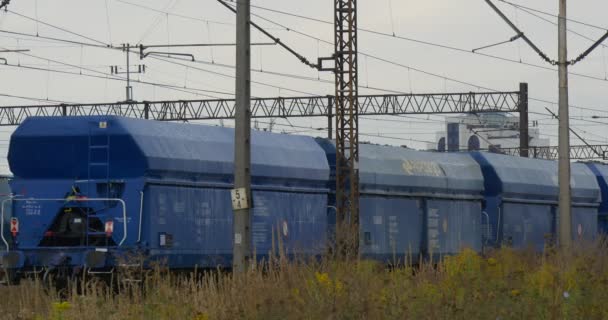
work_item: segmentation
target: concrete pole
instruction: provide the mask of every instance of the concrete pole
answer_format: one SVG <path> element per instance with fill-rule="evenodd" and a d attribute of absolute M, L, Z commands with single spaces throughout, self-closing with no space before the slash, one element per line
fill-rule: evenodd
<path fill-rule="evenodd" d="M 566 0 L 559 0 L 558 46 L 559 52 L 559 119 L 559 174 L 558 178 L 559 184 L 559 228 L 558 232 L 559 244 L 562 247 L 569 247 L 571 243 L 571 192 L 570 188 L 569 123 L 568 78 L 567 51 L 567 24 L 566 17 L 567 15 Z"/>
<path fill-rule="evenodd" d="M 232 192 L 232 198 L 234 214 L 233 221 L 234 236 L 233 241 L 233 272 L 243 273 L 248 269 L 251 258 L 251 243 L 250 228 L 251 218 L 250 214 L 251 198 L 251 178 L 250 174 L 251 160 L 251 121 L 250 100 L 251 96 L 250 75 L 251 64 L 250 47 L 250 0 L 238 0 L 237 4 L 236 47 L 236 87 L 235 134 L 235 188 Z"/>

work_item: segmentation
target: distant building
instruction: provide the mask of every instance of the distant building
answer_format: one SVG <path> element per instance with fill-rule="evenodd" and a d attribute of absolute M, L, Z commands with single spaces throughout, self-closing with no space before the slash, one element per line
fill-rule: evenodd
<path fill-rule="evenodd" d="M 427 144 L 429 150 L 445 151 L 473 150 L 488 150 L 519 147 L 520 142 L 519 123 L 519 117 L 515 116 L 508 116 L 502 113 L 485 113 L 483 114 L 469 114 L 462 116 L 446 118 L 446 122 L 445 131 L 437 132 L 434 144 Z M 529 134 L 529 146 L 549 146 L 550 140 L 545 138 L 541 138 L 539 130 L 535 125 L 531 125 L 528 130 Z"/>

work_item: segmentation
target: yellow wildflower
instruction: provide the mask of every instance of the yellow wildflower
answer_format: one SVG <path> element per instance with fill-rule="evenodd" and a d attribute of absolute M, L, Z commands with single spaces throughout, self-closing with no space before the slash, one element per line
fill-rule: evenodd
<path fill-rule="evenodd" d="M 323 273 L 315 272 L 315 276 L 317 280 L 318 283 L 325 286 L 331 285 L 331 281 L 330 281 L 328 273 Z"/>
<path fill-rule="evenodd" d="M 498 262 L 497 261 L 495 258 L 489 258 L 487 261 L 488 265 L 491 266 L 496 266 Z"/>
<path fill-rule="evenodd" d="M 61 313 L 70 309 L 71 309 L 71 305 L 69 302 L 65 301 L 63 302 L 54 302 L 52 306 L 54 311 Z"/>
<path fill-rule="evenodd" d="M 197 314 L 194 318 L 194 320 L 209 320 L 209 316 L 207 314 L 203 313 L 201 313 Z"/>
<path fill-rule="evenodd" d="M 335 283 L 335 291 L 337 295 L 340 295 L 343 291 L 344 287 L 342 282 L 338 280 L 336 280 Z"/>

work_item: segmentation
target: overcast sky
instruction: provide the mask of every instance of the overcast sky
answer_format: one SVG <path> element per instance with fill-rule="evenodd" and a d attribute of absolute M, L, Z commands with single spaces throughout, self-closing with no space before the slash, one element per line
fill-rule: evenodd
<path fill-rule="evenodd" d="M 31 49 L 26 54 L 0 53 L 10 66 L 0 66 L 0 105 L 42 104 L 47 102 L 7 97 L 6 95 L 65 102 L 111 102 L 125 99 L 124 81 L 111 80 L 110 65 L 118 65 L 124 69 L 126 56 L 119 51 L 12 34 L 6 31 L 97 44 L 136 44 L 233 43 L 235 39 L 235 15 L 214 0 L 12 0 L 7 12 L 0 12 L 0 49 Z M 402 92 L 426 93 L 483 91 L 487 88 L 506 91 L 517 90 L 519 82 L 529 82 L 531 99 L 557 102 L 557 72 L 529 65 L 554 68 L 543 62 L 522 40 L 488 49 L 481 52 L 517 61 L 509 62 L 470 53 L 446 49 L 403 39 L 414 39 L 469 50 L 510 39 L 515 33 L 482 0 L 378 0 L 359 2 L 359 27 L 398 37 L 359 32 L 359 51 L 396 63 L 392 64 L 360 56 L 360 94 L 378 94 L 383 92 L 365 88 L 371 87 Z M 134 83 L 134 99 L 139 100 L 198 99 L 213 97 L 230 98 L 234 88 L 234 47 L 171 49 L 175 52 L 193 53 L 198 63 L 179 61 L 175 64 L 150 58 L 140 61 L 132 54 L 131 65 L 146 64 L 146 73 L 133 78 L 158 84 L 178 86 L 180 90 Z M 333 0 L 288 1 L 253 0 L 252 19 L 312 61 L 321 56 L 330 56 L 333 50 L 333 34 L 333 26 L 322 22 L 332 20 Z M 253 95 L 259 97 L 318 95 L 333 94 L 333 75 L 314 71 L 277 46 L 258 46 L 253 48 L 253 69 L 267 72 L 253 72 Z M 608 69 L 607 49 L 603 45 L 582 62 L 571 68 L 570 85 L 572 128 L 593 144 L 608 143 L 606 126 L 608 119 L 593 119 L 592 116 L 608 116 L 606 97 Z M 435 139 L 435 132 L 442 129 L 442 116 L 364 118 L 360 120 L 361 140 L 420 148 Z M 571 22 L 568 27 L 579 35 L 569 32 L 569 55 L 572 60 L 593 43 L 584 37 L 598 39 L 608 28 L 605 18 L 608 2 L 597 0 L 570 1 L 569 18 L 607 29 L 596 28 Z M 496 4 L 550 57 L 557 59 L 557 30 L 555 17 L 538 13 L 530 13 L 496 0 Z M 326 119 L 278 119 L 273 131 L 325 136 Z M 542 133 L 556 144 L 557 122 L 549 117 L 545 107 L 557 112 L 557 105 L 530 100 L 531 120 L 538 120 Z M 553 14 L 557 14 L 558 0 L 519 0 L 519 4 Z M 0 153 L 4 158 L 11 128 L 3 128 L 0 138 Z M 317 19 L 321 22 L 268 11 L 264 7 Z M 253 42 L 269 42 L 266 37 L 254 30 L 251 37 Z M 299 75 L 302 79 L 272 74 L 267 71 Z M 268 127 L 267 120 L 261 120 L 258 127 Z M 6 171 L 5 161 L 1 158 L 0 163 Z M 414 69 L 438 75 L 430 76 Z M 573 137 L 572 144 L 582 143 Z"/>

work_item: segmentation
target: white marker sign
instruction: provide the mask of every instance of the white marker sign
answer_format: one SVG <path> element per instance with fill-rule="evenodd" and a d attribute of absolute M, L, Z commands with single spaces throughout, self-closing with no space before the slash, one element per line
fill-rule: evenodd
<path fill-rule="evenodd" d="M 251 207 L 249 202 L 247 190 L 244 188 L 238 188 L 231 190 L 232 205 L 233 209 L 234 210 L 247 209 Z"/>

